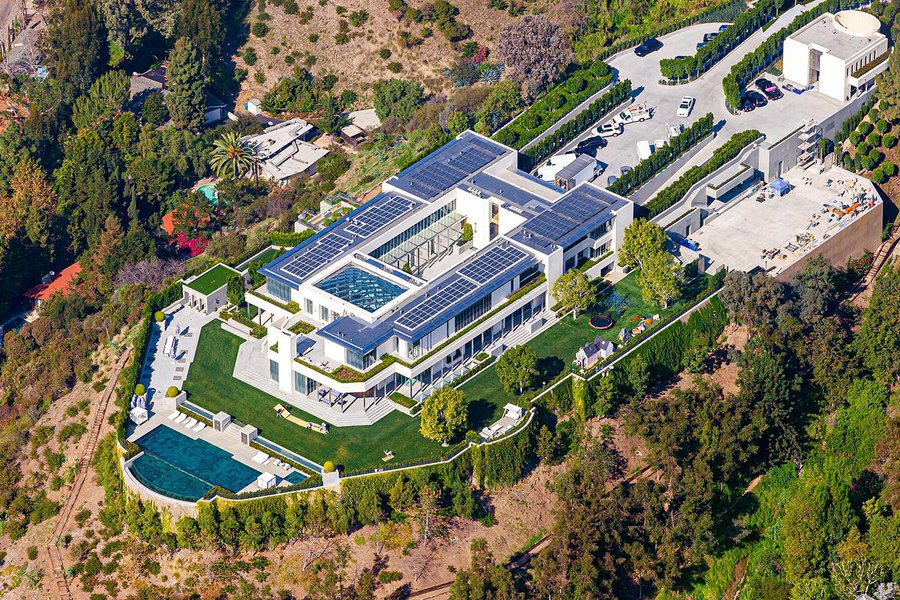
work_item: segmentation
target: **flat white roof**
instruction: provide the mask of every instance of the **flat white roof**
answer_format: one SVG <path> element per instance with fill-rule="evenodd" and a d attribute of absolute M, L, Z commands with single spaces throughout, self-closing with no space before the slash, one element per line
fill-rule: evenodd
<path fill-rule="evenodd" d="M 849 33 L 847 29 L 835 24 L 834 15 L 827 12 L 788 37 L 806 45 L 816 45 L 827 49 L 829 54 L 843 60 L 847 60 L 857 55 L 870 46 L 880 43 L 886 37 L 880 33 L 873 33 L 865 35 L 856 35 Z"/>

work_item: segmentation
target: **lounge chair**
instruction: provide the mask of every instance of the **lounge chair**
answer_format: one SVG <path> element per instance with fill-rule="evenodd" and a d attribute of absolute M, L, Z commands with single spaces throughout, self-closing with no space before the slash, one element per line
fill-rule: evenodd
<path fill-rule="evenodd" d="M 185 420 L 184 425 L 189 429 L 196 425 L 198 421 L 194 418 L 190 417 Z"/>
<path fill-rule="evenodd" d="M 176 410 L 169 415 L 168 415 L 167 419 L 170 420 L 174 420 L 178 415 L 183 414 Z"/>
<path fill-rule="evenodd" d="M 206 424 L 202 422 L 198 422 L 193 428 L 192 426 L 192 431 L 197 432 L 199 432 L 203 430 L 206 426 Z"/>
<path fill-rule="evenodd" d="M 178 424 L 181 423 L 187 419 L 187 415 L 185 413 L 178 411 L 178 416 L 174 419 L 174 423 Z"/>
<path fill-rule="evenodd" d="M 258 451 L 256 455 L 250 459 L 257 464 L 264 464 L 271 457 L 263 451 Z"/>

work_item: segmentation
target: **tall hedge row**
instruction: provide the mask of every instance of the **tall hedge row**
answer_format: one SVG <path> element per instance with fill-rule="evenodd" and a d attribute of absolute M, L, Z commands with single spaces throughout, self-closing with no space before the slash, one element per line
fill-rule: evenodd
<path fill-rule="evenodd" d="M 528 158 L 528 165 L 523 165 L 524 169 L 529 170 L 547 158 L 559 149 L 573 140 L 586 129 L 628 98 L 631 92 L 631 81 L 627 79 L 618 83 L 573 119 L 564 124 L 551 134 L 524 151 L 523 155 Z"/>
<path fill-rule="evenodd" d="M 665 146 L 656 149 L 648 158 L 641 161 L 630 171 L 625 174 L 610 186 L 609 190 L 623 196 L 629 196 L 635 191 L 660 173 L 703 139 L 712 133 L 713 127 L 713 113 L 707 113 L 684 131 L 670 140 Z"/>
<path fill-rule="evenodd" d="M 538 100 L 504 128 L 499 130 L 492 136 L 494 140 L 517 149 L 521 148 L 553 125 L 592 95 L 611 83 L 613 78 L 610 68 L 603 61 L 596 61 L 586 66 L 576 68 L 567 75 L 566 79 Z"/>
<path fill-rule="evenodd" d="M 663 77 L 675 80 L 698 76 L 708 70 L 720 60 L 729 52 L 748 38 L 772 18 L 779 6 L 787 4 L 786 0 L 761 0 L 752 8 L 737 17 L 732 25 L 718 35 L 704 47 L 699 49 L 694 55 L 677 58 L 665 58 L 660 60 L 660 69 Z"/>
<path fill-rule="evenodd" d="M 702 164 L 693 166 L 673 183 L 667 187 L 659 191 L 654 198 L 643 206 L 648 218 L 658 215 L 680 201 L 693 186 L 705 177 L 714 172 L 733 159 L 744 149 L 761 136 L 760 132 L 756 130 L 748 130 L 734 135 L 722 146 L 716 149 L 711 158 Z"/>

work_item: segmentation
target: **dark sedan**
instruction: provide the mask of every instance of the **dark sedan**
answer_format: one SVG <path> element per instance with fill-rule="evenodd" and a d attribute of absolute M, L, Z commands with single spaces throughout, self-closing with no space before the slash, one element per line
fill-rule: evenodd
<path fill-rule="evenodd" d="M 656 51 L 663 47 L 663 45 L 658 39 L 654 38 L 650 38 L 638 46 L 634 50 L 635 54 L 641 57 Z"/>
<path fill-rule="evenodd" d="M 783 97 L 783 93 L 773 83 L 766 79 L 760 79 L 756 81 L 756 87 L 770 100 L 776 100 Z"/>
<path fill-rule="evenodd" d="M 594 154 L 597 150 L 606 146 L 608 141 L 604 138 L 599 136 L 594 136 L 585 139 L 578 143 L 575 149 L 576 153 Z"/>

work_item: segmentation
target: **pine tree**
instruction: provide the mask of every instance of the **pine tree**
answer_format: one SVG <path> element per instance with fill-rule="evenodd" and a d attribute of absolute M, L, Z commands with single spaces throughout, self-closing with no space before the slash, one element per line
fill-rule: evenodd
<path fill-rule="evenodd" d="M 202 65 L 199 53 L 191 41 L 186 38 L 178 38 L 171 54 L 167 74 L 167 85 L 170 92 L 166 99 L 167 106 L 173 123 L 178 127 L 196 130 L 200 128 L 204 122 L 205 110 L 205 88 Z"/>

